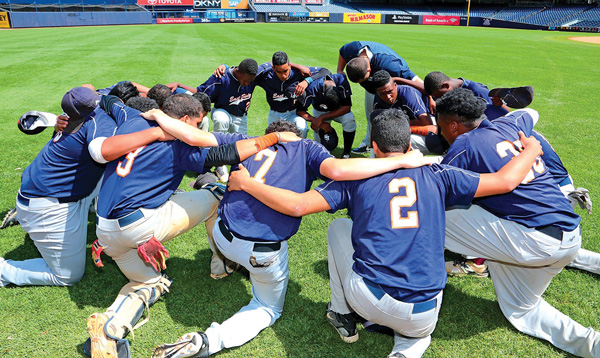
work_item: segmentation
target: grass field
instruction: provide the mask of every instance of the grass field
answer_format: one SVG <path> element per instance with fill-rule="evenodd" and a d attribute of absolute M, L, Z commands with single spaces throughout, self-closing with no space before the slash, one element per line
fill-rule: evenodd
<path fill-rule="evenodd" d="M 530 107 L 541 112 L 537 127 L 555 147 L 578 186 L 587 187 L 596 202 L 600 191 L 599 151 L 600 113 L 597 108 L 600 89 L 600 46 L 567 40 L 572 33 L 434 26 L 354 25 L 332 24 L 203 24 L 195 25 L 130 26 L 0 30 L 0 139 L 0 216 L 14 206 L 21 175 L 50 137 L 49 130 L 37 136 L 27 136 L 18 131 L 15 121 L 28 109 L 60 113 L 60 99 L 69 88 L 88 82 L 100 89 L 125 79 L 148 85 L 175 81 L 194 86 L 204 82 L 219 63 L 236 64 L 250 56 L 260 63 L 269 61 L 274 51 L 285 50 L 293 62 L 313 66 L 323 66 L 335 71 L 340 45 L 355 40 L 372 40 L 385 43 L 402 55 L 413 71 L 422 77 L 438 69 L 453 77 L 465 77 L 491 86 L 533 85 L 537 96 Z M 329 297 L 325 236 L 328 223 L 344 214 L 331 215 L 323 213 L 305 218 L 298 234 L 290 242 L 290 281 L 284 313 L 280 320 L 243 347 L 222 351 L 217 357 L 386 357 L 392 347 L 392 338 L 359 330 L 360 340 L 351 346 L 342 342 L 323 316 Z M 91 313 L 106 310 L 126 280 L 112 260 L 105 258 L 105 268 L 97 269 L 89 259 L 84 279 L 74 287 L 0 287 L 0 357 L 80 357 L 87 336 L 85 321 Z M 210 280 L 208 263 L 210 254 L 203 225 L 166 244 L 171 254 L 167 272 L 174 280 L 171 292 L 151 308 L 151 321 L 136 331 L 131 347 L 133 357 L 148 357 L 157 344 L 174 340 L 183 333 L 207 328 L 212 321 L 222 322 L 250 300 L 250 283 L 239 273 L 220 281 Z M 426 357 L 564 357 L 569 355 L 544 342 L 517 332 L 501 315 L 490 279 L 449 278 L 439 322 Z M 556 276 L 543 298 L 582 324 L 600 329 L 600 280 L 594 274 L 568 269 Z M 19 226 L 0 231 L 0 257 L 21 260 L 39 256 L 34 246 Z M 249 134 L 258 135 L 265 129 L 268 108 L 262 89 L 257 89 L 249 114 Z M 600 252 L 599 213 L 589 215 L 578 209 L 582 217 L 583 247 Z M 359 127 L 355 147 L 364 135 L 365 127 L 362 88 L 354 86 L 354 111 Z M 89 220 L 88 247 L 95 238 L 93 219 Z M 186 191 L 191 177 L 185 177 L 181 187 Z"/>

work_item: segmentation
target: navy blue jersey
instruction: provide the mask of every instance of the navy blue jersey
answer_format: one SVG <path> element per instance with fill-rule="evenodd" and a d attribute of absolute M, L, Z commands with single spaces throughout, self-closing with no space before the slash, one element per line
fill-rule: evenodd
<path fill-rule="evenodd" d="M 254 179 L 268 185 L 302 193 L 310 189 L 313 181 L 317 178 L 321 178 L 320 167 L 323 161 L 332 157 L 328 150 L 318 143 L 311 140 L 304 139 L 300 141 L 281 144 L 268 148 L 245 160 L 243 164 Z M 241 191 L 227 191 L 224 196 L 219 207 L 219 216 L 235 236 L 242 238 L 247 238 L 253 241 L 266 241 L 277 242 L 286 240 L 296 233 L 302 218 L 291 217 L 272 210 L 245 192 Z"/>
<path fill-rule="evenodd" d="M 480 98 L 485 101 L 486 105 L 486 109 L 484 113 L 489 120 L 492 120 L 506 115 L 509 111 L 502 107 L 493 105 L 491 98 L 489 95 L 489 91 L 488 87 L 480 83 L 460 78 L 459 79 L 463 80 L 463 85 L 462 83 L 461 88 L 465 88 L 471 90 L 476 97 Z"/>
<path fill-rule="evenodd" d="M 370 73 L 373 74 L 380 70 L 385 70 L 393 77 L 398 77 L 411 80 L 417 75 L 410 70 L 406 63 L 402 58 L 384 54 L 374 54 L 370 61 L 370 65 L 371 69 Z M 359 84 L 369 93 L 376 94 L 376 89 L 372 82 L 372 76 Z"/>
<path fill-rule="evenodd" d="M 271 110 L 278 112 L 286 112 L 295 109 L 295 99 L 290 93 L 289 88 L 293 86 L 294 88 L 300 81 L 304 80 L 303 74 L 291 68 L 289 76 L 286 81 L 281 81 L 275 73 L 270 62 L 260 65 L 261 69 L 255 80 L 256 85 L 264 89 L 266 93 L 266 98 Z M 313 75 L 320 71 L 323 68 L 317 67 L 309 67 L 312 75 Z"/>
<path fill-rule="evenodd" d="M 91 157 L 88 150 L 89 143 L 95 138 L 112 136 L 116 130 L 116 122 L 101 109 L 97 107 L 88 117 L 80 129 L 74 133 L 68 134 L 61 131 L 49 141 L 34 160 L 23 172 L 20 191 L 24 195 L 28 197 L 47 197 L 58 198 L 68 202 L 77 201 L 90 195 L 103 174 L 105 166 L 97 163 Z"/>
<path fill-rule="evenodd" d="M 417 119 L 419 115 L 428 113 L 428 97 L 423 95 L 420 91 L 413 87 L 405 85 L 397 85 L 398 95 L 395 103 L 390 105 L 385 102 L 377 95 L 375 97 L 373 110 L 380 109 L 398 108 L 404 111 L 408 115 L 409 119 Z"/>
<path fill-rule="evenodd" d="M 498 217 L 516 222 L 527 227 L 534 228 L 551 225 L 565 231 L 572 231 L 579 225 L 580 217 L 573 212 L 569 202 L 562 193 L 547 169 L 542 159 L 538 158 L 524 181 L 512 192 L 505 194 L 475 199 L 475 203 Z M 511 112 L 507 115 L 492 122 L 486 119 L 475 129 L 458 136 L 441 163 L 451 165 L 481 173 L 492 173 L 496 172 L 518 154 L 521 147 L 518 131 L 523 131 L 525 135 L 530 136 L 535 123 L 531 113 L 537 116 L 535 111 L 529 109 Z"/>
<path fill-rule="evenodd" d="M 534 130 L 533 129 L 531 135 L 538 140 L 541 144 L 543 152 L 542 158 L 548 169 L 550 173 L 559 186 L 561 186 L 572 183 L 571 182 L 567 171 L 558 155 L 554 149 L 543 135 Z"/>
<path fill-rule="evenodd" d="M 368 41 L 354 41 L 344 45 L 340 48 L 339 52 L 343 59 L 347 62 L 357 57 L 366 46 L 372 54 L 384 54 L 391 55 L 396 57 L 401 58 L 397 53 L 387 46 L 376 42 Z"/>
<path fill-rule="evenodd" d="M 197 87 L 197 91 L 206 93 L 214 104 L 214 108 L 224 109 L 233 116 L 244 116 L 247 112 L 251 103 L 251 99 L 255 86 L 254 80 L 247 86 L 241 86 L 239 82 L 232 73 L 232 68 L 227 68 L 225 74 L 219 78 L 213 75 L 210 76 L 207 81 Z"/>
<path fill-rule="evenodd" d="M 402 169 L 386 173 L 372 178 L 356 181 L 329 181 L 316 188 L 331 206 L 331 213 L 347 207 L 353 221 L 352 234 L 352 243 L 355 251 L 353 257 L 354 261 L 353 270 L 362 277 L 378 284 L 391 296 L 404 302 L 421 302 L 434 298 L 446 285 L 446 273 L 444 261 L 445 215 L 445 208 L 456 205 L 468 205 L 472 200 L 479 184 L 479 174 L 443 165 L 434 165 L 413 169 Z"/>
<path fill-rule="evenodd" d="M 121 81 L 119 82 L 114 84 L 106 88 L 98 89 L 97 88 L 96 92 L 101 95 L 108 95 L 113 88 L 119 84 L 123 82 L 130 82 L 128 81 Z"/>
<path fill-rule="evenodd" d="M 303 95 L 299 99 L 297 104 L 298 108 L 306 110 L 312 104 L 314 109 L 324 112 L 330 111 L 325 104 L 323 90 L 324 92 L 324 84 L 326 80 L 332 80 L 335 84 L 337 90 L 340 97 L 340 106 L 352 106 L 351 97 L 352 94 L 350 85 L 344 73 L 339 73 L 337 74 L 331 74 L 314 81 L 307 87 Z"/>
<path fill-rule="evenodd" d="M 154 209 L 166 202 L 180 183 L 186 171 L 205 172 L 204 163 L 208 150 L 197 147 L 192 147 L 178 140 L 162 142 L 155 142 L 139 148 L 122 157 L 107 164 L 98 202 L 98 215 L 105 218 L 113 219 L 122 217 L 140 208 Z M 140 116 L 140 111 L 118 104 L 121 110 L 117 111 L 113 109 L 112 114 L 117 120 L 119 127 L 116 134 L 129 134 L 157 126 L 156 122 L 148 121 Z M 221 138 L 220 143 L 229 142 Z M 234 138 L 229 135 L 222 138 Z"/>

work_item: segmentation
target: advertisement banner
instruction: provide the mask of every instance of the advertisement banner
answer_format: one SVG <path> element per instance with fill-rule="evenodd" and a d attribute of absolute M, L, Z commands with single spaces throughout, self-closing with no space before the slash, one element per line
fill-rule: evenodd
<path fill-rule="evenodd" d="M 305 2 L 307 5 L 318 4 L 316 5 L 321 5 L 323 4 L 323 0 L 305 0 Z"/>
<path fill-rule="evenodd" d="M 193 23 L 193 19 L 189 18 L 157 18 L 157 24 L 178 24 L 189 23 Z"/>
<path fill-rule="evenodd" d="M 0 28 L 10 28 L 10 25 L 7 12 L 0 12 Z"/>
<path fill-rule="evenodd" d="M 377 24 L 381 23 L 381 14 L 365 13 L 343 13 L 343 22 L 346 23 L 377 23 Z"/>
<path fill-rule="evenodd" d="M 388 24 L 418 24 L 419 15 L 393 14 L 386 14 L 385 17 L 385 23 Z"/>
<path fill-rule="evenodd" d="M 310 12 L 309 15 L 309 17 L 317 17 L 322 18 L 327 17 L 327 18 L 329 17 L 329 13 L 327 12 Z"/>
<path fill-rule="evenodd" d="M 309 16 L 309 12 L 289 12 L 288 15 L 290 17 L 307 17 Z"/>
<path fill-rule="evenodd" d="M 224 18 L 220 19 L 220 22 L 225 23 L 234 23 L 251 22 L 255 22 L 255 20 L 253 17 L 250 17 L 246 18 Z"/>
<path fill-rule="evenodd" d="M 221 8 L 222 1 L 220 0 L 193 0 L 193 3 L 194 9 L 208 9 Z"/>
<path fill-rule="evenodd" d="M 137 4 L 139 5 L 148 6 L 191 6 L 194 4 L 194 0 L 137 0 Z"/>
<path fill-rule="evenodd" d="M 225 9 L 248 9 L 248 0 L 222 0 L 222 8 Z"/>
<path fill-rule="evenodd" d="M 425 25 L 442 25 L 459 26 L 460 24 L 460 17 L 458 16 L 445 16 L 427 15 L 423 15 L 422 18 L 422 24 Z"/>
<path fill-rule="evenodd" d="M 265 3 L 268 4 L 272 3 L 287 4 L 301 4 L 301 0 L 255 0 L 254 3 L 257 4 Z"/>

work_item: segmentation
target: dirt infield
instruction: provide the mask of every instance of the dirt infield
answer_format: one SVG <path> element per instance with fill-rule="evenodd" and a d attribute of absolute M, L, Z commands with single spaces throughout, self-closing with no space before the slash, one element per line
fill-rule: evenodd
<path fill-rule="evenodd" d="M 578 41 L 583 42 L 596 44 L 600 44 L 600 36 L 589 36 L 585 37 L 569 37 L 569 40 Z"/>

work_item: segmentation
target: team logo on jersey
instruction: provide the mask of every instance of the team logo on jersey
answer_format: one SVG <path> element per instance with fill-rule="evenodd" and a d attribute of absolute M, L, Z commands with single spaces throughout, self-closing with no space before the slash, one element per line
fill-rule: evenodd
<path fill-rule="evenodd" d="M 252 95 L 253 94 L 248 93 L 244 93 L 246 94 L 243 94 L 238 97 L 231 96 L 229 102 L 230 100 L 230 105 L 238 105 L 243 102 L 250 99 Z"/>
<path fill-rule="evenodd" d="M 273 96 L 273 101 L 277 101 L 281 102 L 284 101 L 288 99 L 285 95 L 286 94 L 280 94 L 274 93 Z"/>

